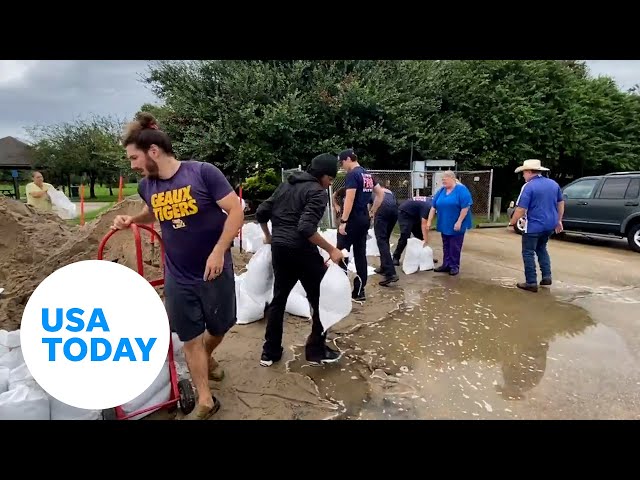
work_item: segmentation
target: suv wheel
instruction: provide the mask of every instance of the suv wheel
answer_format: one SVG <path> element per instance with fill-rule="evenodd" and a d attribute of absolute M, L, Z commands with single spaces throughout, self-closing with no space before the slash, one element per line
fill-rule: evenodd
<path fill-rule="evenodd" d="M 637 224 L 632 225 L 629 231 L 627 236 L 629 245 L 631 249 L 637 252 L 640 252 L 640 223 L 635 223 Z"/>

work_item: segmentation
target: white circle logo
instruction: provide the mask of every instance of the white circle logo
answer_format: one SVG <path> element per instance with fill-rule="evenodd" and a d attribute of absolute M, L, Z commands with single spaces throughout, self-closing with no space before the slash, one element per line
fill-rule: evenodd
<path fill-rule="evenodd" d="M 24 361 L 35 381 L 50 395 L 64 403 L 77 408 L 96 410 L 114 408 L 130 402 L 147 390 L 156 379 L 167 360 L 170 337 L 169 321 L 163 303 L 154 287 L 134 270 L 114 262 L 99 260 L 89 260 L 70 264 L 49 275 L 33 292 L 23 313 L 20 336 Z"/>

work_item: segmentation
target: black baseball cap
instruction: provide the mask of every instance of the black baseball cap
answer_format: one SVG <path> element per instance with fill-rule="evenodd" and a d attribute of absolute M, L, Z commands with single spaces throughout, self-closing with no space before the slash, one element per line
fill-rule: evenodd
<path fill-rule="evenodd" d="M 348 158 L 352 158 L 350 159 L 356 162 L 358 157 L 353 149 L 345 149 L 347 150 L 343 150 L 338 156 L 338 161 L 343 162 Z"/>

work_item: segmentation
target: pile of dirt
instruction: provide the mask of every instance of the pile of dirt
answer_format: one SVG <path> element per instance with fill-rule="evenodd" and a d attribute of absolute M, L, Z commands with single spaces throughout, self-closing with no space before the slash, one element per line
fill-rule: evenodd
<path fill-rule="evenodd" d="M 139 213 L 144 204 L 142 200 L 126 199 L 82 227 L 72 225 L 52 213 L 38 212 L 24 203 L 0 196 L 0 287 L 5 289 L 0 296 L 0 329 L 14 330 L 19 328 L 24 307 L 36 287 L 49 275 L 59 268 L 78 261 L 96 259 L 100 242 L 109 231 L 116 215 L 133 215 Z M 136 253 L 133 234 L 129 229 L 113 234 L 105 245 L 103 259 L 115 261 L 137 271 Z M 143 274 L 149 281 L 162 278 L 161 250 L 157 238 L 153 243 L 149 232 L 141 229 L 141 238 L 143 257 Z M 241 274 L 252 254 L 242 253 L 233 248 L 234 269 Z M 162 287 L 158 290 L 162 297 Z M 154 228 L 159 231 L 157 223 Z"/>
<path fill-rule="evenodd" d="M 107 234 L 115 216 L 119 214 L 132 214 L 138 212 L 142 206 L 141 200 L 125 200 L 83 227 L 71 225 L 54 214 L 39 212 L 21 202 L 6 198 L 0 196 L 0 287 L 6 289 L 0 296 L 0 329 L 14 330 L 19 328 L 23 311 L 30 296 L 38 285 L 49 275 L 61 267 L 79 261 L 97 258 L 98 245 L 103 237 Z M 131 268 L 136 268 L 136 261 L 133 237 L 129 232 L 119 232 L 110 239 L 105 248 L 104 259 L 116 261 Z M 149 242 L 151 237 L 146 233 L 143 237 L 143 250 L 145 254 L 145 277 L 160 276 L 159 259 L 159 251 L 151 258 Z"/>

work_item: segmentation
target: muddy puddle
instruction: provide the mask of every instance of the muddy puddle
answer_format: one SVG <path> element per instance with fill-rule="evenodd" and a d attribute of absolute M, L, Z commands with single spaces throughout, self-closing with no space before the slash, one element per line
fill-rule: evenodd
<path fill-rule="evenodd" d="M 363 325 L 354 332 L 337 337 L 335 342 L 344 355 L 340 363 L 322 367 L 313 367 L 306 364 L 300 354 L 288 366 L 289 370 L 307 375 L 316 383 L 321 394 L 341 407 L 340 419 L 386 419 L 639 418 L 640 371 L 634 355 L 616 332 L 592 320 L 585 310 L 557 300 L 548 289 L 537 295 L 460 278 L 419 289 L 398 289 L 398 308 L 380 321 Z"/>

